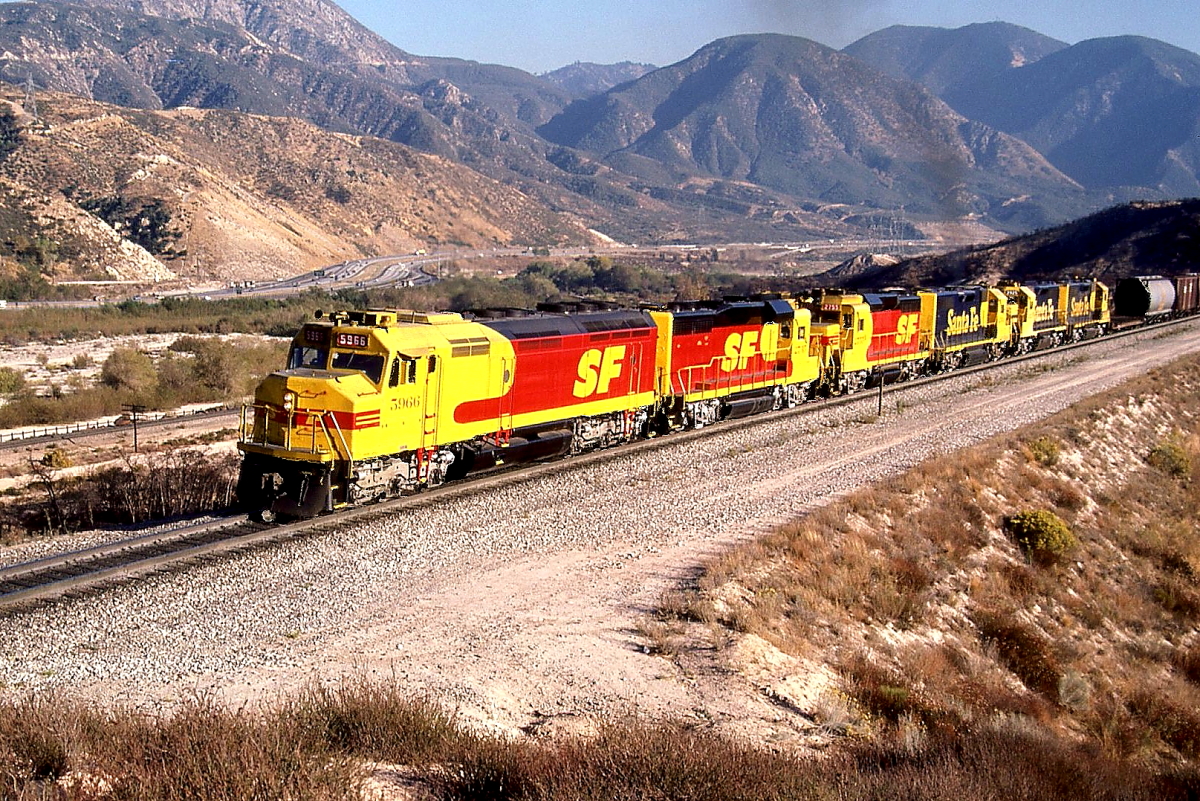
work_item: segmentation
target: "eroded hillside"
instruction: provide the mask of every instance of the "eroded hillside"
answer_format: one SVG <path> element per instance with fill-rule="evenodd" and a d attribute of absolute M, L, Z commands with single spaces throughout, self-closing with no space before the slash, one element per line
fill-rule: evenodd
<path fill-rule="evenodd" d="M 39 98 L 40 120 L 34 121 L 19 105 L 20 96 L 11 93 L 4 98 L 15 113 L 14 147 L 0 166 L 7 254 L 14 259 L 8 270 L 40 269 L 55 279 L 171 280 L 202 281 L 279 276 L 366 255 L 406 252 L 420 247 L 454 245 L 481 247 L 519 242 L 586 241 L 584 227 L 473 171 L 392 142 L 327 132 L 298 120 L 185 108 L 169 111 L 130 110 L 60 94 Z"/>

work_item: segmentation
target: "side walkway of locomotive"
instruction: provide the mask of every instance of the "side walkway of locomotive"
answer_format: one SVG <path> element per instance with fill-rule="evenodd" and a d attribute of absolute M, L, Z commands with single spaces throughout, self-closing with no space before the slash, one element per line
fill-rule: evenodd
<path fill-rule="evenodd" d="M 1089 281 L 864 294 L 825 292 L 805 301 L 776 297 L 671 305 L 634 310 L 576 310 L 468 319 L 459 314 L 384 310 L 340 311 L 304 324 L 292 344 L 286 369 L 266 377 L 243 414 L 239 447 L 243 457 L 237 497 L 247 512 L 263 518 L 300 517 L 415 491 L 500 464 L 552 458 L 795 405 L 815 395 L 849 393 L 883 381 L 902 380 L 1105 333 L 1111 324 L 1109 291 L 1102 283 Z"/>

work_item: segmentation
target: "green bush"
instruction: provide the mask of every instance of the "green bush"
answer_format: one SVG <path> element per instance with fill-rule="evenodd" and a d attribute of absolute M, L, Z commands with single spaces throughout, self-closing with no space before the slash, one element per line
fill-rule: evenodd
<path fill-rule="evenodd" d="M 1052 467 L 1058 463 L 1060 456 L 1060 449 L 1058 443 L 1049 436 L 1041 436 L 1028 443 L 1028 448 L 1033 459 L 1038 463 L 1047 467 Z"/>
<path fill-rule="evenodd" d="M 157 385 L 158 379 L 154 364 L 150 356 L 134 348 L 123 347 L 115 349 L 105 361 L 101 369 L 100 380 L 102 384 L 116 390 L 128 391 L 140 396 L 145 396 L 152 392 Z"/>
<path fill-rule="evenodd" d="M 1186 481 L 1191 478 L 1192 468 L 1190 456 L 1182 444 L 1174 440 L 1161 443 L 1151 450 L 1147 458 L 1148 463 L 1154 467 L 1175 478 Z"/>
<path fill-rule="evenodd" d="M 1004 526 L 1022 550 L 1031 560 L 1042 563 L 1054 563 L 1078 545 L 1078 541 L 1065 522 L 1052 512 L 1045 510 L 1034 510 L 1019 513 L 1005 519 Z"/>
<path fill-rule="evenodd" d="M 16 370 L 10 367 L 0 367 L 0 395 L 9 395 L 18 391 L 24 387 L 25 383 L 23 375 Z"/>

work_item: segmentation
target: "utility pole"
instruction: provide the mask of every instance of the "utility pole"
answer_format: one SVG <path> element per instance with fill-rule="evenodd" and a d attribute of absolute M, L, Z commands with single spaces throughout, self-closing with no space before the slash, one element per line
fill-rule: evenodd
<path fill-rule="evenodd" d="M 139 452 L 138 435 L 138 415 L 146 411 L 148 407 L 138 404 L 122 404 L 123 411 L 129 414 L 133 427 L 133 444 L 135 453 Z"/>

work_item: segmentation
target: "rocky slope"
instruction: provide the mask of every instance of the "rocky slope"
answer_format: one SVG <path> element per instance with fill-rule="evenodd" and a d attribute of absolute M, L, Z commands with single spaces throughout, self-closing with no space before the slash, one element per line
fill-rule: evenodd
<path fill-rule="evenodd" d="M 969 248 L 942 255 L 918 257 L 893 264 L 878 261 L 867 266 L 852 262 L 814 278 L 815 283 L 871 287 L 891 285 L 916 286 L 944 286 L 994 283 L 1003 278 L 1030 279 L 1057 279 L 1091 275 L 1111 284 L 1130 275 L 1159 274 L 1171 275 L 1195 271 L 1200 263 L 1200 199 L 1168 202 L 1140 202 L 1114 207 L 1061 226 L 1002 241 L 992 245 Z"/>
<path fill-rule="evenodd" d="M 583 226 L 469 169 L 385 140 L 331 133 L 301 121 L 210 110 L 139 111 L 59 95 L 42 97 L 40 125 L 20 115 L 19 143 L 0 165 L 7 240 L 51 238 L 60 243 L 47 265 L 54 277 L 132 280 L 250 278 L 289 274 L 364 255 L 404 252 L 433 244 L 484 247 L 499 244 L 588 240 Z M 158 235 L 139 248 L 130 229 L 150 208 L 165 215 Z M 9 94 L 10 109 L 22 98 Z"/>
<path fill-rule="evenodd" d="M 578 62 L 541 75 L 542 78 L 563 88 L 575 98 L 584 98 L 599 94 L 621 84 L 635 80 L 657 68 L 652 65 L 624 62 L 616 64 L 602 64 Z"/>
<path fill-rule="evenodd" d="M 1023 142 L 960 116 L 918 85 L 889 78 L 853 58 L 807 40 L 777 35 L 736 36 L 708 45 L 688 59 L 596 97 L 575 103 L 538 131 L 561 145 L 598 153 L 610 166 L 660 181 L 665 173 L 706 175 L 765 186 L 800 197 L 820 198 L 824 202 L 904 207 L 917 214 L 951 218 L 977 214 L 1028 224 L 1046 220 L 1051 201 L 1061 210 L 1082 198 L 1079 187 Z"/>
<path fill-rule="evenodd" d="M 1023 27 L 1001 22 L 990 22 L 970 25 L 955 29 L 919 26 L 892 26 L 868 35 L 842 50 L 896 78 L 917 81 L 944 99 L 951 95 L 967 95 L 984 80 L 1036 62 L 1048 55 L 1066 48 L 1067 44 Z"/>
<path fill-rule="evenodd" d="M 1071 47 L 1017 26 L 994 23 L 954 29 L 892 27 L 871 35 L 847 47 L 845 51 L 890 74 L 921 82 L 963 115 L 1024 139 L 1059 169 L 1084 186 L 1113 198 L 1182 197 L 1200 195 L 1200 56 L 1155 40 L 1126 36 L 1087 40 Z"/>

